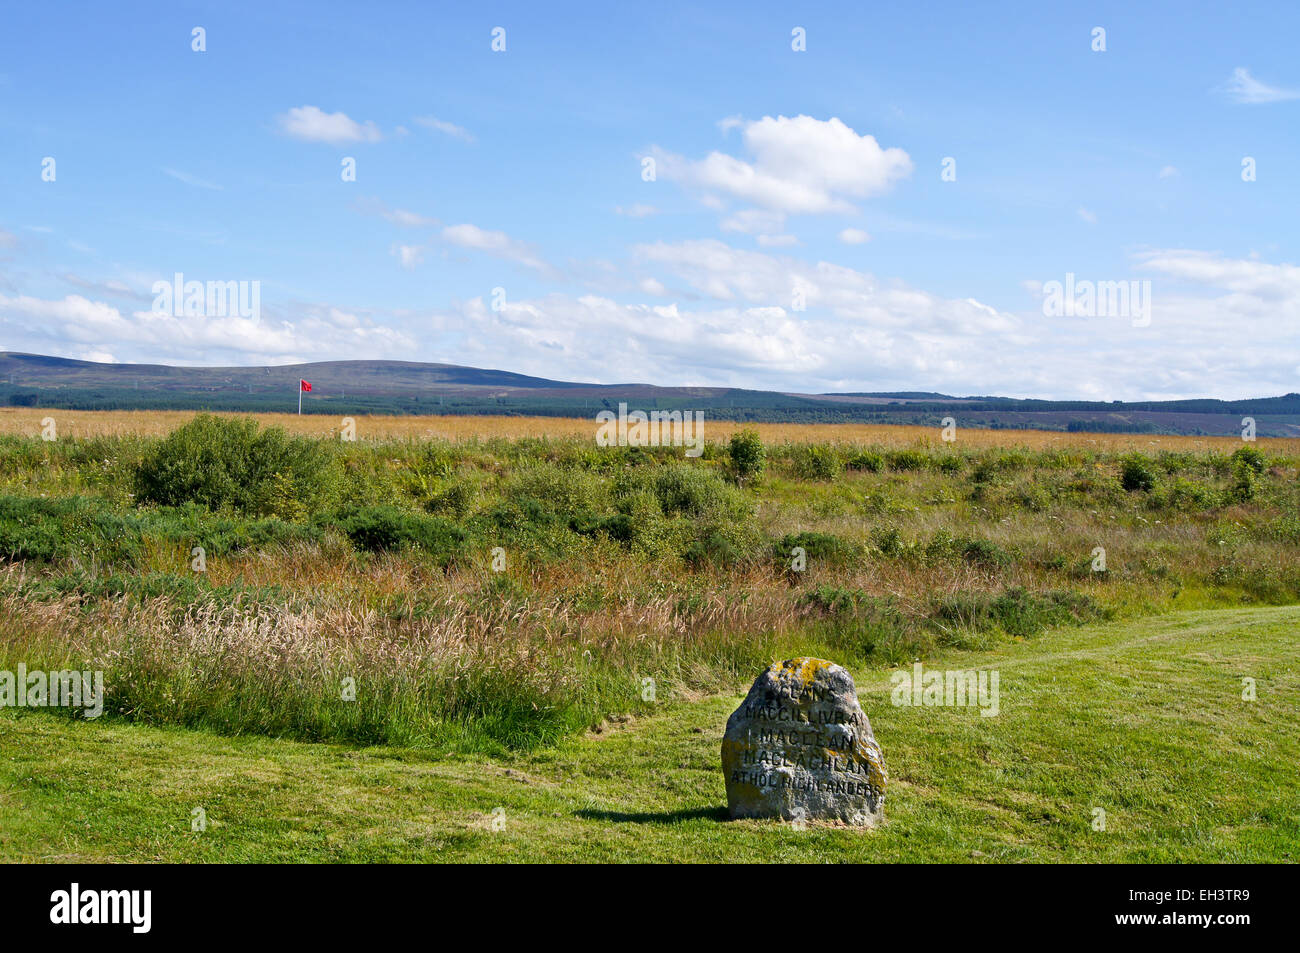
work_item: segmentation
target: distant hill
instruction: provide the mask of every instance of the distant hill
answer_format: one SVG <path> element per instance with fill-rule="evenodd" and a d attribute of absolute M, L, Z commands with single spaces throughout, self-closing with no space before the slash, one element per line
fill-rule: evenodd
<path fill-rule="evenodd" d="M 1259 436 L 1300 436 L 1300 394 L 1235 401 L 1205 399 L 1149 402 L 1046 401 L 989 396 L 958 397 L 930 392 L 864 392 L 833 394 L 802 394 L 714 387 L 661 387 L 640 383 L 604 385 L 546 379 L 504 371 L 445 364 L 396 361 L 338 361 L 258 367 L 184 367 L 138 364 L 110 364 L 0 351 L 0 405 L 82 409 L 179 409 L 266 412 L 297 409 L 297 380 L 310 380 L 313 391 L 303 399 L 304 414 L 492 414 L 589 417 L 626 401 L 631 410 L 700 410 L 715 418 L 759 422 L 852 422 L 939 425 L 944 416 L 954 416 L 962 426 L 1003 428 L 1196 434 L 1239 434 L 1244 416 L 1254 417 Z"/>

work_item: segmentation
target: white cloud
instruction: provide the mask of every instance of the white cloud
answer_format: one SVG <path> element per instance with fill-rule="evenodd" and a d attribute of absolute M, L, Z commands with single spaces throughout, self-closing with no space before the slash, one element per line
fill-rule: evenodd
<path fill-rule="evenodd" d="M 1300 320 L 1300 268 L 1188 251 L 1155 251 L 1135 259 L 1139 268 L 1204 284 L 1202 293 L 1177 296 L 1155 281 L 1152 326 L 1138 329 L 1127 319 L 1045 318 L 1037 302 L 1025 312 L 1007 313 L 971 297 L 947 298 L 845 267 L 735 248 L 715 239 L 638 245 L 634 265 L 664 273 L 641 281 L 638 293 L 673 303 L 623 302 L 606 295 L 553 295 L 509 302 L 499 314 L 477 298 L 434 315 L 433 326 L 461 338 L 439 351 L 460 363 L 504 367 L 545 376 L 613 382 L 639 380 L 663 384 L 712 384 L 809 392 L 833 390 L 921 390 L 1095 399 L 1257 395 L 1294 390 L 1292 371 L 1300 357 L 1290 329 Z M 1039 282 L 1026 282 L 1025 289 L 1041 295 Z M 796 289 L 807 309 L 794 308 Z"/>
<path fill-rule="evenodd" d="M 620 206 L 616 206 L 614 210 L 617 214 L 633 218 L 642 218 L 652 216 L 658 213 L 658 209 L 654 206 L 646 204 L 637 203 L 627 207 Z"/>
<path fill-rule="evenodd" d="M 177 363 L 234 364 L 282 363 L 303 359 L 407 357 L 415 348 L 417 343 L 405 333 L 337 308 L 308 304 L 294 306 L 292 319 L 248 318 L 236 315 L 217 317 L 179 317 L 146 309 L 124 313 L 116 307 L 75 294 L 59 299 L 0 295 L 0 325 L 11 348 L 37 353 L 108 354 L 107 345 L 112 344 L 112 356 L 121 361 L 168 361 Z"/>
<path fill-rule="evenodd" d="M 1238 67 L 1223 87 L 1224 92 L 1235 102 L 1245 104 L 1260 104 L 1294 100 L 1300 97 L 1300 91 L 1271 86 L 1254 78 L 1245 67 Z"/>
<path fill-rule="evenodd" d="M 394 243 L 390 248 L 390 254 L 397 258 L 401 267 L 411 270 L 423 262 L 425 250 L 424 246 Z"/>
<path fill-rule="evenodd" d="M 870 235 L 863 230 L 852 228 L 846 228 L 839 232 L 838 237 L 841 242 L 852 245 L 863 244 L 870 241 Z"/>
<path fill-rule="evenodd" d="M 945 300 L 905 286 L 882 286 L 872 276 L 841 267 L 736 249 L 714 239 L 638 246 L 635 254 L 642 264 L 666 270 L 700 294 L 719 303 L 686 308 L 678 304 L 623 303 L 602 295 L 555 295 L 509 302 L 498 314 L 477 298 L 435 318 L 436 326 L 465 334 L 463 361 L 489 366 L 506 364 L 529 373 L 548 374 L 605 381 L 647 380 L 667 384 L 704 383 L 789 389 L 911 389 L 918 379 L 928 382 L 977 369 L 987 376 L 990 361 L 1002 364 L 1008 377 L 1016 372 L 1016 362 L 1003 352 L 1009 335 L 1017 335 L 1018 321 L 974 300 Z M 640 292 L 664 298 L 665 285 L 657 279 L 643 279 Z M 807 312 L 796 311 L 792 294 L 797 288 L 807 301 Z"/>
<path fill-rule="evenodd" d="M 464 128 L 453 123 L 441 120 L 433 116 L 426 116 L 422 117 L 416 117 L 413 121 L 417 124 L 469 143 L 473 143 L 477 140 L 474 135 Z"/>
<path fill-rule="evenodd" d="M 741 123 L 742 137 L 753 161 L 714 151 L 703 159 L 693 160 L 655 149 L 656 162 L 664 178 L 709 193 L 723 193 L 767 209 L 788 214 L 846 212 L 854 209 L 849 200 L 879 195 L 910 174 L 914 165 L 905 151 L 899 148 L 882 149 L 872 135 L 860 135 L 837 118 L 820 120 L 803 114 L 793 118 L 781 116 Z"/>
<path fill-rule="evenodd" d="M 790 234 L 760 234 L 756 236 L 756 243 L 761 247 L 787 247 L 799 244 L 797 237 Z"/>
<path fill-rule="evenodd" d="M 14 234 L 0 227 L 0 248 L 15 248 L 18 244 L 18 239 Z"/>
<path fill-rule="evenodd" d="M 188 185 L 208 190 L 220 191 L 223 187 L 222 186 L 185 172 L 164 167 L 160 170 L 165 174 Z"/>
<path fill-rule="evenodd" d="M 1263 301 L 1283 302 L 1287 310 L 1277 314 L 1300 317 L 1296 312 L 1300 307 L 1300 267 L 1288 264 L 1271 264 L 1255 259 L 1227 259 L 1216 253 L 1184 249 L 1170 250 L 1152 250 L 1140 253 L 1135 257 L 1146 268 L 1196 283 L 1220 288 Z"/>
<path fill-rule="evenodd" d="M 1097 222 L 1097 216 L 1093 212 L 1086 208 L 1080 207 L 1077 211 L 1078 216 L 1086 223 L 1095 225 Z"/>
<path fill-rule="evenodd" d="M 391 208 L 381 201 L 374 198 L 366 198 L 355 202 L 354 209 L 363 214 L 381 217 L 392 224 L 404 227 L 429 227 L 438 225 L 439 221 L 435 218 L 405 209 L 397 208 Z"/>
<path fill-rule="evenodd" d="M 1159 172 L 1158 177 L 1162 179 L 1176 177 L 1179 175 L 1179 170 L 1175 167 L 1171 165 L 1164 165 Z"/>
<path fill-rule="evenodd" d="M 374 122 L 359 123 L 342 112 L 326 113 L 317 107 L 310 105 L 292 108 L 279 118 L 280 127 L 287 135 L 303 141 L 336 144 L 356 142 L 376 142 L 383 138 Z"/>
<path fill-rule="evenodd" d="M 437 220 L 405 209 L 392 209 L 384 212 L 383 217 L 390 222 L 405 227 L 430 226 L 437 224 Z"/>
<path fill-rule="evenodd" d="M 473 249 L 541 271 L 551 271 L 550 267 L 531 244 L 514 239 L 503 232 L 486 230 L 471 224 L 461 224 L 444 228 L 441 233 L 443 240 L 460 247 Z"/>
<path fill-rule="evenodd" d="M 725 232 L 738 232 L 746 234 L 777 233 L 785 228 L 786 215 L 781 212 L 762 209 L 745 209 L 732 214 L 720 223 L 721 230 Z"/>
<path fill-rule="evenodd" d="M 93 295 L 131 300 L 138 302 L 153 302 L 153 296 L 137 291 L 126 284 L 115 279 L 100 281 L 90 279 L 71 273 L 63 273 L 61 278 L 69 284 Z"/>

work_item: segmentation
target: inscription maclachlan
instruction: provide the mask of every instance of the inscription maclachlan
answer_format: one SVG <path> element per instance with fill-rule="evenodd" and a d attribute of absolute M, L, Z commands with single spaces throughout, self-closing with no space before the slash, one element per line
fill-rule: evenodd
<path fill-rule="evenodd" d="M 861 710 L 852 678 L 842 667 L 821 659 L 801 658 L 775 663 L 756 680 L 742 705 L 729 717 L 721 751 L 730 813 L 733 818 L 781 818 L 787 820 L 829 820 L 872 826 L 882 819 L 886 778 L 882 756 L 865 713 Z"/>

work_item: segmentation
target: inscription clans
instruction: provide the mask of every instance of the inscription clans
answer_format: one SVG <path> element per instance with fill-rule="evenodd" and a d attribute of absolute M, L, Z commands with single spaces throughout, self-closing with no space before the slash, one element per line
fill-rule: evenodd
<path fill-rule="evenodd" d="M 821 659 L 800 658 L 772 664 L 754 683 L 742 705 L 730 716 L 721 749 L 730 814 L 734 818 L 780 818 L 791 821 L 830 820 L 871 827 L 882 819 L 886 778 L 882 755 L 867 718 L 859 704 L 852 678 L 844 668 Z"/>

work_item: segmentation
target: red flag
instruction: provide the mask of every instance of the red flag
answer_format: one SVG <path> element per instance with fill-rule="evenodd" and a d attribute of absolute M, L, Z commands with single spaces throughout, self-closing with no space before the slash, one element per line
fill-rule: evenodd
<path fill-rule="evenodd" d="M 304 379 L 300 379 L 300 390 L 303 392 L 310 392 L 312 388 L 311 384 Z"/>

